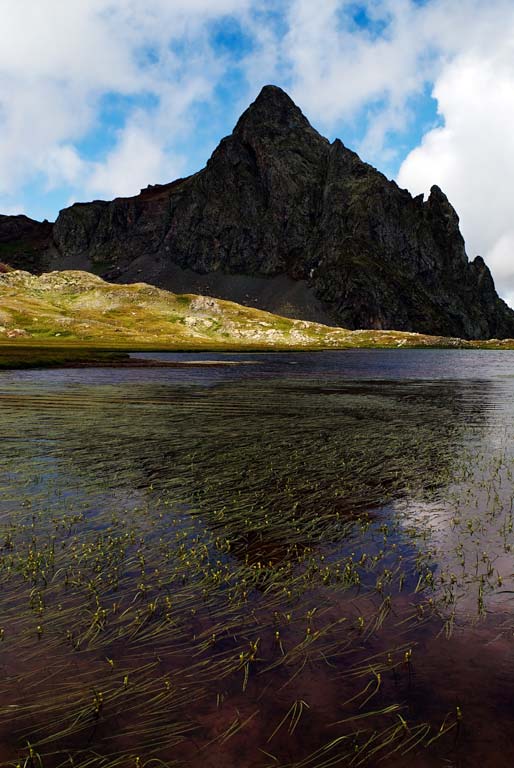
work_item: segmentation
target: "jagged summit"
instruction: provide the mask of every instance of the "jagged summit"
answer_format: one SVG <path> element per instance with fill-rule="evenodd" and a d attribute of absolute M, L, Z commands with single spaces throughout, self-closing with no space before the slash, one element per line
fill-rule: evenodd
<path fill-rule="evenodd" d="M 338 139 L 331 143 L 319 134 L 282 88 L 268 84 L 243 114 L 231 134 L 223 139 L 202 171 L 172 183 L 150 187 L 135 197 L 78 205 L 62 210 L 54 226 L 14 217 L 0 217 L 0 261 L 37 272 L 56 269 L 86 269 L 114 282 L 146 281 L 179 293 L 189 292 L 225 298 L 288 316 L 351 328 L 394 329 L 465 338 L 514 337 L 514 312 L 497 296 L 489 270 L 481 258 L 468 261 L 457 214 L 442 191 L 434 185 L 427 200 L 412 196 L 362 160 Z"/>
<path fill-rule="evenodd" d="M 238 121 L 234 130 L 234 134 L 244 134 L 250 131 L 258 131 L 274 129 L 281 131 L 293 131 L 297 130 L 314 131 L 306 117 L 285 91 L 274 85 L 266 85 L 262 89 L 254 102 L 247 108 Z"/>

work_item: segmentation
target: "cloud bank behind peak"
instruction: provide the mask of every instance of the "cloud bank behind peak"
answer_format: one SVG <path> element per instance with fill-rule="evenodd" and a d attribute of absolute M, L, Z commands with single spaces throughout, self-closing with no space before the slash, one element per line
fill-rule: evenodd
<path fill-rule="evenodd" d="M 198 169 L 264 83 L 273 82 L 287 89 L 317 129 L 344 142 L 416 195 L 436 183 L 443 188 L 458 211 L 470 256 L 481 253 L 492 269 L 500 293 L 514 303 L 514 227 L 512 183 L 514 172 L 514 7 L 511 0 L 361 0 L 201 0 L 67 0 L 3 0 L 0 34 L 0 211 L 54 218 L 59 208 L 75 200 L 133 194 L 149 183 L 164 182 Z"/>

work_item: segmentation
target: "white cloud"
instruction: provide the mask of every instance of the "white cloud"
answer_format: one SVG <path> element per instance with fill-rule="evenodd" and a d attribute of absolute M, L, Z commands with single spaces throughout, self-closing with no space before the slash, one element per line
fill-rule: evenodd
<path fill-rule="evenodd" d="M 410 153 L 403 163 L 398 178 L 400 185 L 408 187 L 413 193 L 426 192 L 434 182 L 442 187 L 458 211 L 469 255 L 480 253 L 492 269 L 500 292 L 511 299 L 514 291 L 514 202 L 513 193 L 514 163 L 514 54 L 512 30 L 507 28 L 496 36 L 496 53 L 474 51 L 460 55 L 443 69 L 435 84 L 434 93 L 445 126 L 427 132 L 420 147 Z"/>
<path fill-rule="evenodd" d="M 415 119 L 410 100 L 430 85 L 438 104 L 443 126 L 430 131 L 402 165 L 398 180 L 416 194 L 438 182 L 458 210 L 471 255 L 480 251 L 491 266 L 501 292 L 514 295 L 513 237 L 510 180 L 514 174 L 514 8 L 512 0 L 360 0 L 145 0 L 2 0 L 2 23 L 0 27 L 0 196 L 6 203 L 20 200 L 23 186 L 41 177 L 46 190 L 71 189 L 77 198 L 133 194 L 146 184 L 169 180 L 183 171 L 185 145 L 195 130 L 195 105 L 214 100 L 217 87 L 238 68 L 247 76 L 248 90 L 232 94 L 237 107 L 244 107 L 266 81 L 284 85 L 318 128 L 344 134 L 344 127 L 364 113 L 369 123 L 356 149 L 368 160 L 383 167 L 398 149 L 395 140 Z M 100 101 L 110 94 L 134 100 L 107 156 L 93 161 L 80 151 L 81 139 L 102 129 Z M 212 48 L 208 25 L 228 15 L 238 19 L 254 46 L 240 58 Z M 371 25 L 360 27 L 353 18 L 357 7 L 364 8 Z M 140 106 L 143 99 L 152 103 L 147 109 Z"/>
<path fill-rule="evenodd" d="M 125 161 L 134 166 L 134 178 L 145 166 L 150 170 L 157 168 L 156 158 L 169 154 L 172 137 L 183 129 L 187 110 L 196 98 L 206 98 L 217 84 L 224 63 L 214 61 L 205 33 L 207 23 L 226 14 L 245 15 L 249 3 L 244 0 L 131 0 L 29 0 L 3 0 L 0 30 L 0 194 L 10 194 L 40 172 L 47 176 L 47 186 L 53 189 L 59 182 L 76 185 L 78 189 L 92 189 L 96 178 L 107 194 L 119 192 L 123 178 L 133 190 L 130 171 L 121 172 L 116 159 L 124 155 Z M 119 133 L 120 144 L 107 159 L 104 171 L 82 159 L 72 145 L 98 127 L 100 98 L 113 93 L 128 96 L 153 95 L 157 106 L 146 122 L 144 161 L 140 157 L 128 158 L 125 147 L 134 142 L 135 122 L 139 131 L 143 130 L 140 117 L 130 115 L 125 131 Z M 181 57 L 173 53 L 173 43 L 179 41 L 186 51 Z M 162 163 L 159 174 L 176 163 L 172 158 Z"/>
<path fill-rule="evenodd" d="M 425 36 L 412 35 L 415 30 L 419 35 L 422 30 L 418 20 L 421 14 L 409 0 L 386 0 L 380 3 L 372 2 L 364 3 L 375 22 L 387 24 L 387 34 L 374 38 L 366 28 L 356 28 L 349 14 L 355 3 L 323 0 L 313 3 L 309 0 L 293 0 L 289 12 L 289 31 L 284 41 L 291 63 L 295 97 L 313 114 L 320 117 L 326 125 L 332 125 L 341 118 L 349 119 L 364 105 L 375 100 L 386 100 L 397 110 L 408 94 L 420 89 L 428 69 L 420 65 L 419 56 L 425 45 Z"/>
<path fill-rule="evenodd" d="M 16 204 L 8 203 L 3 203 L 0 198 L 0 207 L 1 215 L 14 215 L 27 214 L 24 206 L 21 202 Z"/>
<path fill-rule="evenodd" d="M 83 177 L 87 165 L 74 147 L 68 144 L 64 144 L 59 146 L 52 146 L 42 156 L 38 166 L 39 170 L 45 175 L 46 181 L 46 190 L 50 190 L 58 188 L 63 185 L 69 186 L 78 183 Z"/>
<path fill-rule="evenodd" d="M 136 194 L 152 180 L 155 183 L 164 182 L 177 177 L 180 173 L 181 166 L 180 162 L 174 162 L 168 157 L 160 146 L 143 130 L 139 129 L 135 126 L 131 126 L 122 132 L 122 137 L 104 163 L 95 164 L 92 168 L 86 182 L 86 188 L 93 194 L 124 196 Z"/>

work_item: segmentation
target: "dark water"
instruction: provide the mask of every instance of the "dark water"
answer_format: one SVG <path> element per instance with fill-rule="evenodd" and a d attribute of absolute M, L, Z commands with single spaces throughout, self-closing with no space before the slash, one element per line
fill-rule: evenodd
<path fill-rule="evenodd" d="M 0 765 L 53 766 L 271 766 L 317 768 L 334 765 L 509 766 L 514 763 L 514 733 L 511 728 L 514 684 L 514 485 L 513 476 L 514 352 L 399 350 L 247 355 L 150 355 L 168 360 L 231 360 L 245 365 L 175 369 L 91 369 L 0 373 L 0 673 Z"/>
<path fill-rule="evenodd" d="M 412 379 L 435 380 L 444 379 L 500 381 L 514 378 L 514 352 L 486 350 L 475 351 L 465 350 L 429 350 L 351 350 L 339 352 L 315 352 L 243 354 L 216 353 L 134 353 L 132 357 L 159 359 L 169 361 L 180 361 L 197 360 L 247 362 L 259 366 L 250 369 L 243 367 L 221 374 L 218 370 L 215 375 L 229 378 L 284 377 L 322 378 L 326 376 L 349 379 Z M 207 375 L 210 380 L 214 374 L 211 370 Z M 296 366 L 292 375 L 290 366 Z"/>

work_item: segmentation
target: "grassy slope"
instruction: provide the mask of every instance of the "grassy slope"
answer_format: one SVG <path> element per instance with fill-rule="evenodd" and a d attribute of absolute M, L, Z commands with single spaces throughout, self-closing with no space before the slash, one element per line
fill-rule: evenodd
<path fill-rule="evenodd" d="M 353 331 L 285 318 L 227 301 L 190 295 L 176 295 L 145 284 L 112 285 L 91 274 L 77 271 L 50 273 L 37 277 L 21 271 L 0 274 L 0 365 L 65 362 L 78 357 L 89 358 L 99 350 L 158 349 L 180 350 L 352 348 L 367 347 L 488 347 L 514 348 L 514 341 L 469 342 L 394 331 Z"/>

